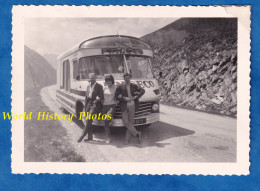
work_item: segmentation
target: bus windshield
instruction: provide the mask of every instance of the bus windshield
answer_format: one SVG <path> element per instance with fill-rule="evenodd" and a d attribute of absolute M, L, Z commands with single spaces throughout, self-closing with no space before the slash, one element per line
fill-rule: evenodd
<path fill-rule="evenodd" d="M 153 77 L 149 61 L 149 57 L 131 55 L 123 57 L 123 55 L 110 55 L 108 56 L 96 56 L 84 57 L 79 59 L 78 72 L 78 74 L 81 80 L 88 79 L 89 72 L 90 73 L 96 73 L 97 75 L 97 79 L 104 79 L 104 75 L 107 74 L 112 74 L 114 78 L 118 80 L 123 79 L 123 74 L 127 71 L 125 67 L 125 59 L 129 71 L 132 77 L 137 79 L 140 78 L 151 78 Z"/>
<path fill-rule="evenodd" d="M 83 79 L 88 79 L 89 72 L 90 73 L 96 73 L 97 75 L 97 79 L 103 79 L 105 74 L 111 74 L 113 75 L 115 79 L 122 79 L 123 77 L 123 73 L 125 72 L 124 65 L 124 60 L 122 55 L 118 55 L 114 56 L 96 56 L 86 57 L 80 58 L 79 63 L 79 69 L 78 67 L 80 79 L 85 80 Z"/>
<path fill-rule="evenodd" d="M 126 60 L 129 71 L 131 74 L 132 78 L 151 78 L 153 77 L 149 61 L 149 57 L 137 56 L 126 56 Z"/>

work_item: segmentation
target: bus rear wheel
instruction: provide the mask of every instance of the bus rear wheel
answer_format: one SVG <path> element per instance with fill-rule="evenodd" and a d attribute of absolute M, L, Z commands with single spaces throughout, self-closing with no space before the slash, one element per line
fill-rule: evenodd
<path fill-rule="evenodd" d="M 61 109 L 60 107 L 62 113 L 68 113 L 66 109 L 62 106 L 61 105 Z"/>

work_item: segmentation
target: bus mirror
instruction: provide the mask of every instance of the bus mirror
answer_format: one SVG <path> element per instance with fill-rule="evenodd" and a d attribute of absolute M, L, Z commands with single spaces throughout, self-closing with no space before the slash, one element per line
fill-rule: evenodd
<path fill-rule="evenodd" d="M 77 82 L 78 81 L 80 80 L 80 76 L 78 74 L 76 77 Z"/>

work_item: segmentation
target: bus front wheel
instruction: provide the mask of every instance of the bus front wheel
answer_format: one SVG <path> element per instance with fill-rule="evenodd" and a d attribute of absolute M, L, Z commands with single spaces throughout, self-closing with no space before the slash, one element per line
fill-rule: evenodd
<path fill-rule="evenodd" d="M 146 125 L 142 125 L 135 127 L 138 129 L 136 130 L 140 130 L 138 131 L 146 129 L 152 124 L 144 124 Z"/>

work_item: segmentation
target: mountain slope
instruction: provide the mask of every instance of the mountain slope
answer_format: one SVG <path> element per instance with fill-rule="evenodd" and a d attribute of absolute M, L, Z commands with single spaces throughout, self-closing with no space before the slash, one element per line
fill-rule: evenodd
<path fill-rule="evenodd" d="M 56 67 L 57 61 L 57 56 L 59 55 L 53 54 L 44 54 L 43 56 L 48 62 L 48 64 L 49 62 L 51 66 L 56 70 L 57 66 Z"/>
<path fill-rule="evenodd" d="M 233 18 L 182 18 L 170 24 L 165 27 L 141 38 L 150 44 L 155 53 L 154 66 L 154 72 L 157 78 L 161 83 L 162 102 L 182 107 L 192 108 L 198 110 L 233 116 L 236 116 L 237 94 L 237 20 Z"/>
<path fill-rule="evenodd" d="M 25 90 L 52 85 L 56 83 L 56 72 L 50 64 L 39 54 L 26 46 L 25 45 L 24 54 L 25 76 Z"/>

